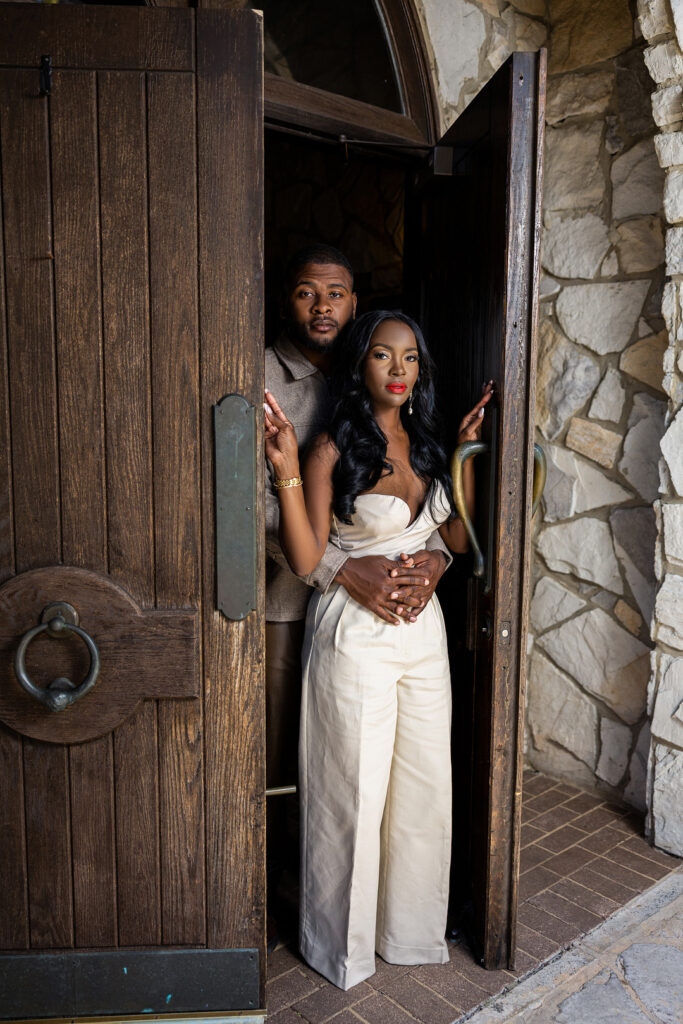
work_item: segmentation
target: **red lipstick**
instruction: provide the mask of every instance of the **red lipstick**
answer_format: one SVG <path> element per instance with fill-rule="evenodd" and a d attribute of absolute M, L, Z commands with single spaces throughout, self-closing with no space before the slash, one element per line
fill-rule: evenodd
<path fill-rule="evenodd" d="M 401 394 L 406 391 L 406 385 L 399 383 L 393 383 L 386 386 L 386 389 L 394 393 Z"/>

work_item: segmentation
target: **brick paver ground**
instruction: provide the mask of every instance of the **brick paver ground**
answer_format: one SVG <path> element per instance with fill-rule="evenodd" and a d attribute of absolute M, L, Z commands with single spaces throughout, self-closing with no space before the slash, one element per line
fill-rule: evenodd
<path fill-rule="evenodd" d="M 529 770 L 524 777 L 523 823 L 516 970 L 488 972 L 478 965 L 464 942 L 451 945 L 449 965 L 406 967 L 388 965 L 378 958 L 375 976 L 344 993 L 308 967 L 292 949 L 280 948 L 268 958 L 267 1006 L 269 1024 L 322 1024 L 329 1021 L 340 1024 L 452 1024 L 482 1003 L 507 988 L 596 926 L 639 894 L 679 867 L 681 861 L 649 846 L 642 833 L 642 817 L 570 785 Z"/>

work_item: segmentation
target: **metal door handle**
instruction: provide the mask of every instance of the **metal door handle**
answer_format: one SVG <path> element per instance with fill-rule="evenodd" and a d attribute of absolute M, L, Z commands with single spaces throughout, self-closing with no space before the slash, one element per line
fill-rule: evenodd
<path fill-rule="evenodd" d="M 485 561 L 472 522 L 468 513 L 465 499 L 462 474 L 464 463 L 471 457 L 489 450 L 489 444 L 479 441 L 468 441 L 457 446 L 453 454 L 451 462 L 451 471 L 453 486 L 453 495 L 456 508 L 466 530 L 473 551 L 474 559 L 473 576 L 481 578 L 485 573 Z"/>
<path fill-rule="evenodd" d="M 532 509 L 531 516 L 533 520 L 541 500 L 547 476 L 547 461 L 543 450 L 539 444 L 534 444 L 534 469 L 533 486 Z"/>
<path fill-rule="evenodd" d="M 16 676 L 25 690 L 51 711 L 63 711 L 86 694 L 92 688 L 98 677 L 100 668 L 100 659 L 98 650 L 94 641 L 86 631 L 75 624 L 67 621 L 62 614 L 55 614 L 52 618 L 27 631 L 22 638 L 16 652 L 14 664 Z M 45 688 L 36 686 L 28 676 L 25 665 L 25 652 L 32 640 L 41 633 L 46 631 L 50 637 L 60 637 L 71 631 L 80 636 L 88 647 L 91 661 L 89 671 L 84 681 L 78 686 L 65 677 L 57 677 Z"/>

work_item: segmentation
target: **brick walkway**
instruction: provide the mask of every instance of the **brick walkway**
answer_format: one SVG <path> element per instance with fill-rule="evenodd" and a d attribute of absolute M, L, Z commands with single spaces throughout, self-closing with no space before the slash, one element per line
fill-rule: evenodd
<path fill-rule="evenodd" d="M 680 861 L 650 847 L 642 835 L 641 818 L 572 786 L 531 771 L 525 771 L 517 962 L 515 971 L 487 971 L 477 965 L 465 943 L 452 944 L 449 965 L 410 967 L 391 966 L 378 959 L 375 976 L 345 993 L 333 986 L 304 964 L 294 952 L 282 947 L 269 957 L 267 999 L 269 1024 L 320 1024 L 331 1020 L 338 1024 L 451 1024 L 546 961 L 680 865 Z"/>

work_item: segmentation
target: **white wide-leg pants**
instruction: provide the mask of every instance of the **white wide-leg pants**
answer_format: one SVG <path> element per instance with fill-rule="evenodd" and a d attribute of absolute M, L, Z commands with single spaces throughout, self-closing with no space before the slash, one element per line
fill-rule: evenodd
<path fill-rule="evenodd" d="M 375 973 L 375 950 L 390 964 L 446 963 L 448 959 L 445 937 L 451 843 L 450 684 L 443 617 L 434 598 L 414 624 L 388 625 L 357 604 L 339 587 L 332 593 L 312 596 L 305 643 L 300 750 L 300 769 L 302 840 L 300 938 L 302 955 L 318 972 L 345 990 Z"/>

